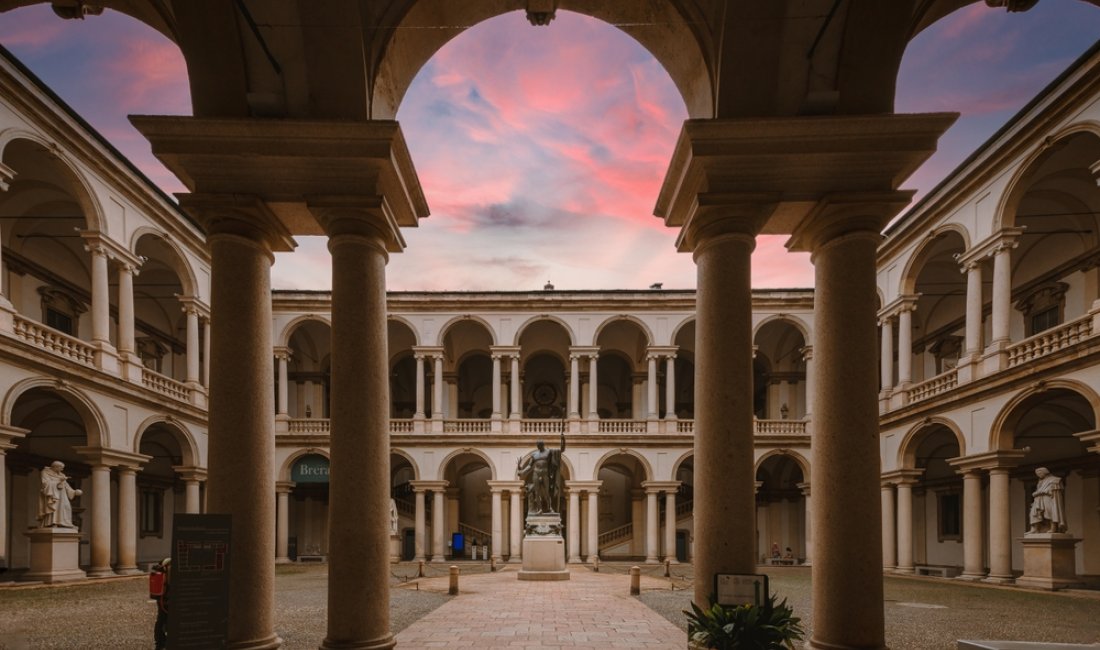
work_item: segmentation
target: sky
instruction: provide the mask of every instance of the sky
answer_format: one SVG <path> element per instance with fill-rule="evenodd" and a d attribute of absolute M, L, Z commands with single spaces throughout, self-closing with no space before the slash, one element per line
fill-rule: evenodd
<path fill-rule="evenodd" d="M 695 288 L 695 268 L 690 255 L 675 252 L 676 233 L 651 214 L 687 109 L 667 73 L 648 52 L 618 28 L 563 10 L 549 27 L 531 27 L 520 10 L 475 25 L 443 47 L 422 69 L 407 92 L 398 114 L 432 215 L 415 228 L 403 230 L 408 249 L 390 257 L 386 285 L 392 290 L 534 290 L 551 281 L 558 289 L 643 289 L 658 281 L 668 289 Z M 1044 0 L 1029 12 L 1011 14 L 978 1 L 919 34 L 908 46 L 898 78 L 896 112 L 959 111 L 963 117 L 941 138 L 939 151 L 902 186 L 925 194 L 1071 62 L 1094 43 L 1100 31 L 1100 9 L 1079 0 Z M 45 4 L 0 14 L 0 41 L 168 194 L 185 190 L 152 156 L 147 141 L 128 124 L 127 114 L 191 114 L 185 67 L 177 47 L 156 31 L 111 10 L 83 21 L 58 19 Z M 814 274 L 807 255 L 786 252 L 784 236 L 759 237 L 753 257 L 753 286 L 761 288 L 812 287 Z M 272 286 L 284 289 L 329 289 L 331 270 L 324 237 L 301 237 L 296 252 L 276 254 Z"/>

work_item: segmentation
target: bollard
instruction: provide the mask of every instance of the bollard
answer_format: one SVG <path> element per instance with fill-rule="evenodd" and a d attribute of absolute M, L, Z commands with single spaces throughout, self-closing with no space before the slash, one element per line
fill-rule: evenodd
<path fill-rule="evenodd" d="M 422 560 L 418 562 L 418 570 L 417 577 L 420 578 L 424 577 L 424 560 L 423 562 Z"/>
<path fill-rule="evenodd" d="M 448 594 L 453 596 L 459 594 L 459 567 L 452 565 L 449 569 L 449 585 Z"/>
<path fill-rule="evenodd" d="M 670 560 L 666 559 L 664 563 L 664 569 L 665 571 L 664 576 L 667 577 L 671 577 L 670 572 Z"/>
<path fill-rule="evenodd" d="M 497 569 L 496 568 L 496 564 L 495 557 L 491 557 L 490 560 L 490 571 L 494 573 Z"/>
<path fill-rule="evenodd" d="M 630 594 L 635 596 L 640 594 L 640 569 L 637 565 L 630 568 Z"/>
<path fill-rule="evenodd" d="M 597 554 L 594 558 L 594 562 L 593 569 L 594 572 L 599 572 L 600 560 L 599 556 Z"/>

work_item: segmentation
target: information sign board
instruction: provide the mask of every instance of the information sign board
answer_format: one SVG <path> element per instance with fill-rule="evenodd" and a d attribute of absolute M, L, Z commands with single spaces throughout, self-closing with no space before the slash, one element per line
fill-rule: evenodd
<path fill-rule="evenodd" d="M 746 604 L 762 605 L 768 597 L 768 576 L 761 574 L 716 574 L 715 579 L 715 592 L 718 603 L 724 606 L 738 606 Z"/>
<path fill-rule="evenodd" d="M 168 602 L 168 650 L 207 650 L 227 647 L 228 632 L 231 541 L 231 516 L 223 514 L 176 514 L 173 519 L 172 562 Z"/>

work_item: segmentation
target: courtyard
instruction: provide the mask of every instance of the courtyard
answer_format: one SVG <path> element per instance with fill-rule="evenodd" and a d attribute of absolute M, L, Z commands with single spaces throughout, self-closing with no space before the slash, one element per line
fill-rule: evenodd
<path fill-rule="evenodd" d="M 641 597 L 629 597 L 629 563 L 603 563 L 598 573 L 587 567 L 574 567 L 568 582 L 519 582 L 513 565 L 490 574 L 485 563 L 461 563 L 460 596 L 447 596 L 447 564 L 426 565 L 424 578 L 416 578 L 417 565 L 404 563 L 391 566 L 390 614 L 399 647 L 553 648 L 558 647 L 608 648 L 619 647 L 684 648 L 686 624 L 680 610 L 689 606 L 692 592 L 691 565 L 674 565 L 666 578 L 663 566 L 642 566 Z M 1048 593 L 935 579 L 887 576 L 885 580 L 886 641 L 893 650 L 953 649 L 958 638 L 1100 643 L 1100 620 L 1096 616 L 1100 593 L 1089 591 Z M 92 581 L 61 587 L 19 586 L 0 587 L 0 648 L 149 648 L 155 608 L 145 595 L 145 576 Z M 321 564 L 278 566 L 275 587 L 276 629 L 288 649 L 315 648 L 325 636 L 327 568 Z M 812 629 L 810 571 L 807 567 L 761 567 L 770 577 L 771 590 L 788 599 L 808 629 Z"/>

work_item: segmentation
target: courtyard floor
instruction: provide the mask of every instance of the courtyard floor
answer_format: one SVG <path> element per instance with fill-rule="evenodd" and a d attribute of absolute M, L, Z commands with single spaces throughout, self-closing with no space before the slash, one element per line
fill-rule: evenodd
<path fill-rule="evenodd" d="M 562 582 L 519 582 L 512 564 L 491 575 L 485 563 L 463 563 L 459 597 L 447 597 L 447 565 L 428 565 L 425 578 L 415 578 L 416 566 L 402 563 L 391 568 L 391 615 L 400 648 L 461 647 L 492 648 L 617 647 L 685 648 L 683 610 L 692 596 L 690 566 L 672 566 L 672 577 L 664 577 L 664 567 L 643 566 L 642 596 L 629 597 L 629 564 L 604 563 L 596 574 L 587 567 L 574 567 L 571 581 Z M 933 578 L 885 578 L 887 643 L 894 650 L 951 649 L 959 638 L 1084 643 L 1100 643 L 1100 592 L 1047 593 L 969 584 Z M 155 607 L 147 600 L 144 576 L 91 581 L 62 587 L 0 585 L 0 648 L 15 650 L 22 648 L 150 648 Z M 276 568 L 276 628 L 289 650 L 316 648 L 325 635 L 326 571 L 324 565 L 289 565 Z M 809 630 L 812 626 L 809 567 L 761 567 L 770 577 L 772 591 L 788 599 Z"/>

